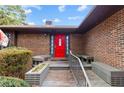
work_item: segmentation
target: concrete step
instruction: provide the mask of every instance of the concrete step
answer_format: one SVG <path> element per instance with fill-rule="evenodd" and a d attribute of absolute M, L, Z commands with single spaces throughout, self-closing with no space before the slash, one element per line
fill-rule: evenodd
<path fill-rule="evenodd" d="M 51 61 L 67 61 L 69 60 L 65 57 L 66 58 L 54 58 L 56 57 L 52 58 L 54 57 L 50 58 Z"/>
<path fill-rule="evenodd" d="M 92 68 L 91 64 L 84 65 L 83 63 L 83 65 L 86 71 L 87 70 L 91 70 Z"/>
<path fill-rule="evenodd" d="M 50 70 L 69 70 L 69 67 L 50 67 Z"/>
<path fill-rule="evenodd" d="M 69 64 L 65 63 L 61 64 L 62 63 L 58 63 L 54 64 L 50 64 L 49 68 L 50 66 L 50 69 L 55 70 L 68 70 L 69 68 Z"/>
<path fill-rule="evenodd" d="M 69 62 L 67 61 L 44 61 L 44 63 L 48 63 L 50 68 L 50 69 L 57 70 L 64 70 L 69 69 Z"/>

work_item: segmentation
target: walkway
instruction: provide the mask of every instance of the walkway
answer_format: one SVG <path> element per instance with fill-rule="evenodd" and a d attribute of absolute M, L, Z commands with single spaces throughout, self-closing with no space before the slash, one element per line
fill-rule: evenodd
<path fill-rule="evenodd" d="M 43 63 L 49 63 L 50 65 L 50 69 L 48 75 L 44 81 L 42 85 L 42 87 L 76 87 L 76 83 L 72 74 L 70 71 L 68 61 L 46 61 Z M 90 80 L 92 88 L 93 87 L 110 87 L 110 85 L 103 80 L 98 76 L 91 70 L 88 70 L 87 68 L 86 72 Z"/>
<path fill-rule="evenodd" d="M 86 70 L 86 72 L 88 76 L 91 83 L 91 86 L 94 87 L 111 87 L 111 86 L 98 76 L 91 70 Z"/>
<path fill-rule="evenodd" d="M 46 61 L 43 63 L 49 63 L 50 65 L 50 69 L 48 75 L 42 85 L 42 87 L 75 87 L 76 85 L 76 83 L 73 77 L 71 71 L 70 73 L 68 61 Z"/>
<path fill-rule="evenodd" d="M 50 70 L 47 77 L 43 83 L 42 87 L 76 87 L 76 84 L 73 77 L 71 72 L 69 71 L 71 70 Z"/>

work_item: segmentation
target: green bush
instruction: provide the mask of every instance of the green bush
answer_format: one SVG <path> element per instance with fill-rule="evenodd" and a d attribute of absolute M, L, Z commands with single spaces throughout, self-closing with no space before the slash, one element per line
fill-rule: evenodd
<path fill-rule="evenodd" d="M 32 53 L 31 51 L 24 48 L 17 47 L 19 48 L 14 47 L 11 47 L 7 48 L 0 50 L 0 75 L 5 76 L 9 76 L 16 77 L 24 79 L 24 76 L 25 72 L 26 72 L 31 68 L 32 64 Z"/>
<path fill-rule="evenodd" d="M 7 77 L 0 77 L 0 87 L 30 87 L 30 85 L 25 81 L 17 78 Z"/>

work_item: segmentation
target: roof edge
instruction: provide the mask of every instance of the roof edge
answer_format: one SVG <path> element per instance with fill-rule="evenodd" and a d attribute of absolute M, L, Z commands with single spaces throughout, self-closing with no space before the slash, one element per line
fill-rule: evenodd
<path fill-rule="evenodd" d="M 85 19 L 80 25 L 78 29 L 76 30 L 79 32 L 84 33 L 88 31 L 99 24 L 105 20 L 109 17 L 111 16 L 120 10 L 124 8 L 124 5 L 97 5 L 89 14 Z"/>

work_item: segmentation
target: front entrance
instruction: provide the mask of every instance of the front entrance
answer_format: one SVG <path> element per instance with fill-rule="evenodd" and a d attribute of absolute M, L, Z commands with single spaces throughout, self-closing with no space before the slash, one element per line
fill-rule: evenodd
<path fill-rule="evenodd" d="M 66 36 L 63 34 L 56 34 L 54 38 L 54 57 L 64 58 L 66 55 Z"/>

